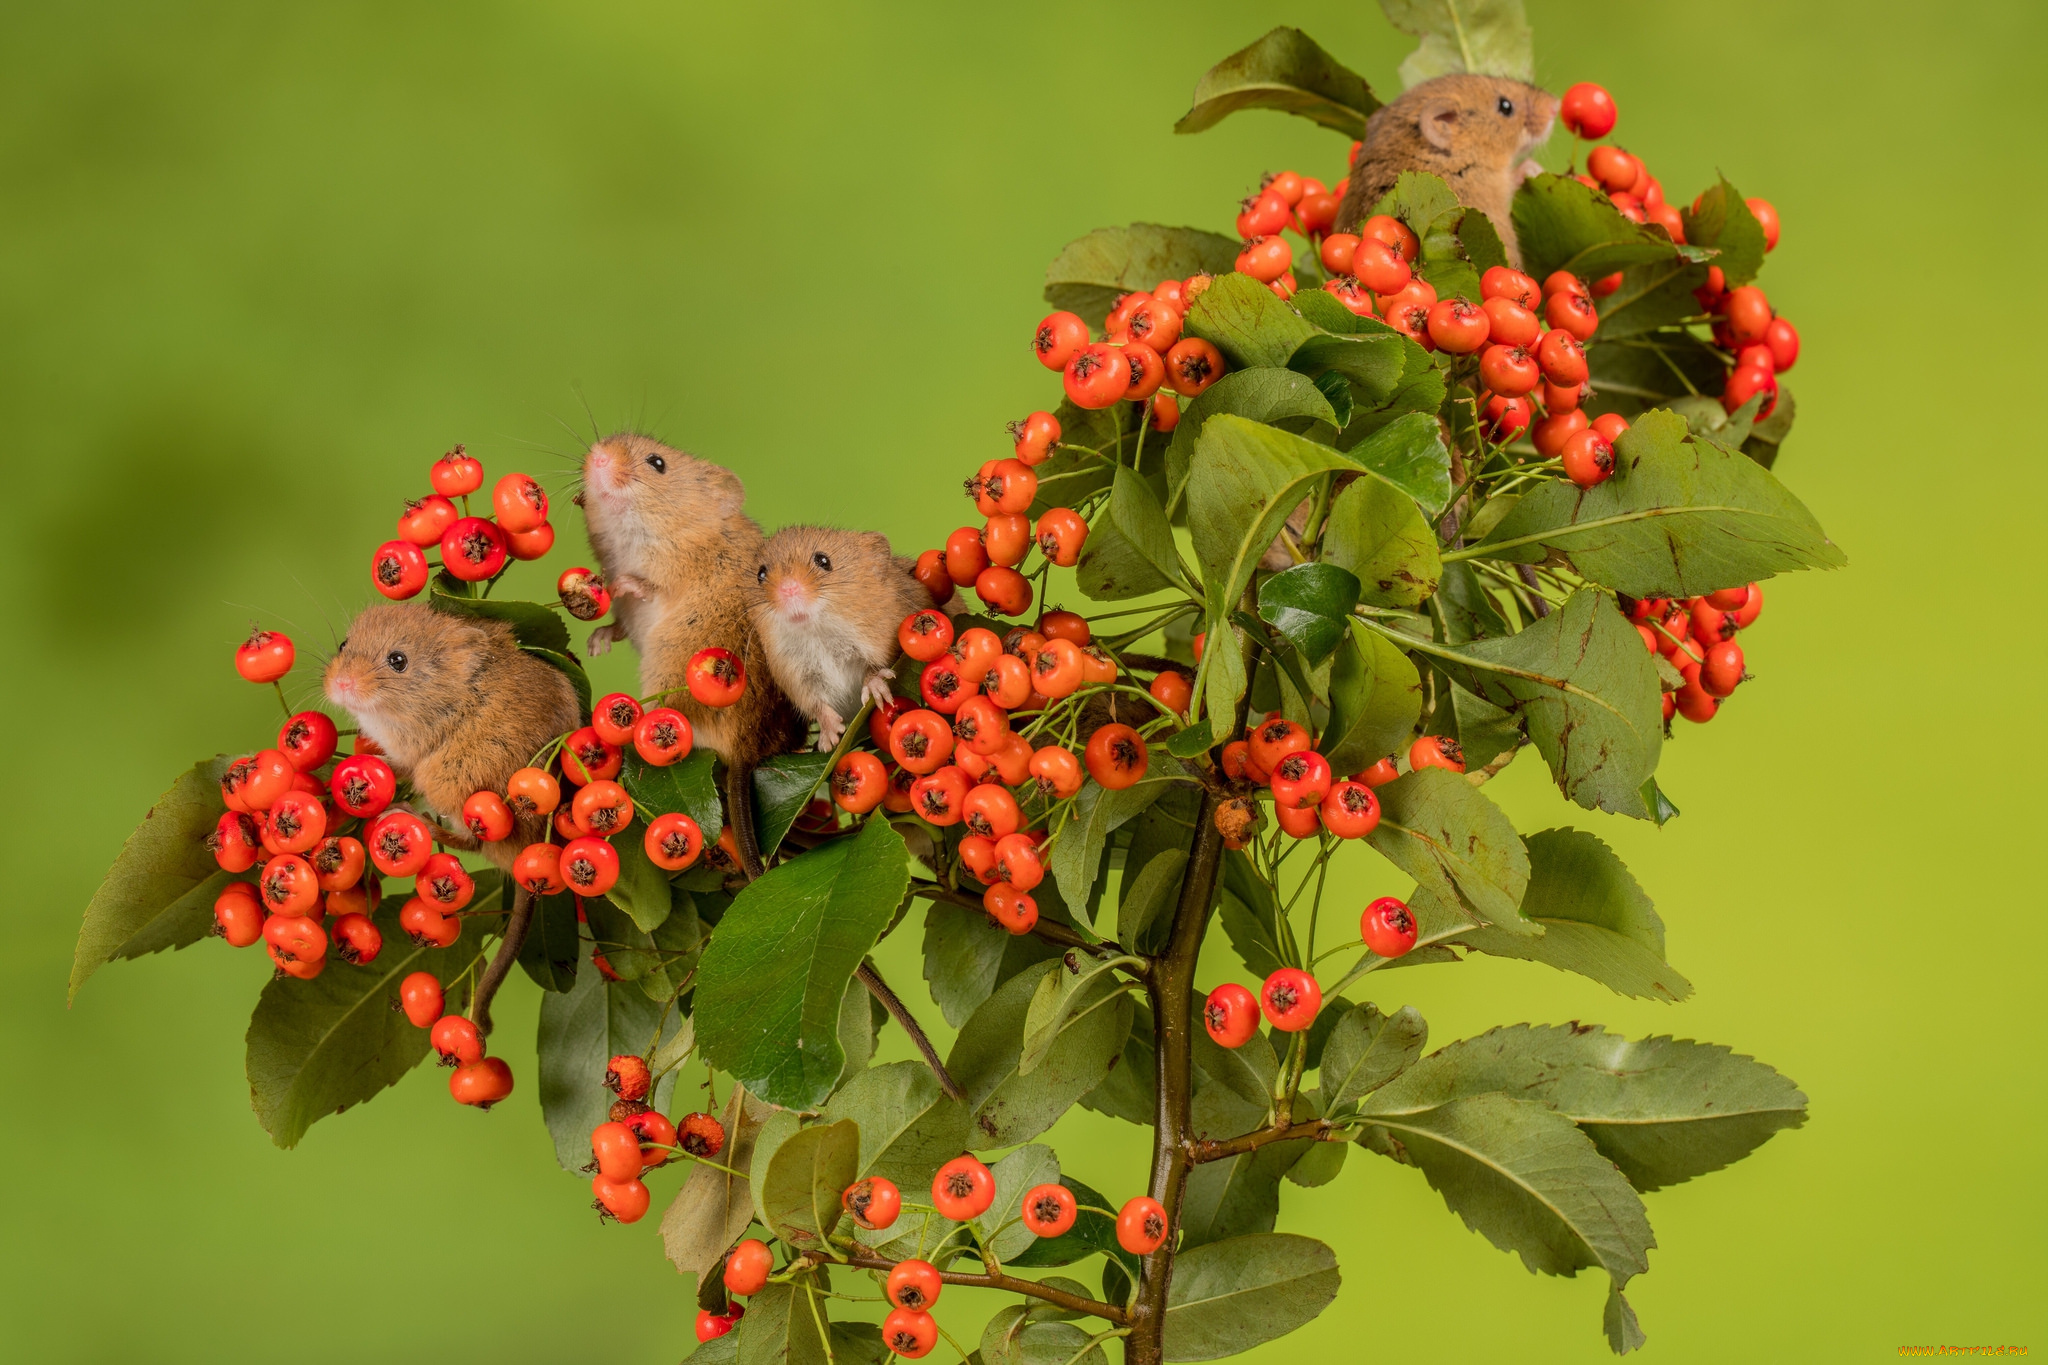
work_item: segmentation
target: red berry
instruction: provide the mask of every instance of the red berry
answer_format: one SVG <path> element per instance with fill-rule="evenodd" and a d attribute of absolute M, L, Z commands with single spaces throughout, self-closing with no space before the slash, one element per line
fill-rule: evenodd
<path fill-rule="evenodd" d="M 1281 760 L 1289 754 L 1310 751 L 1313 741 L 1307 730 L 1291 720 L 1275 716 L 1262 722 L 1249 733 L 1249 758 L 1251 766 L 1270 776 Z"/>
<path fill-rule="evenodd" d="M 1211 1038 L 1220 1046 L 1233 1049 L 1245 1044 L 1257 1033 L 1260 1016 L 1257 1000 L 1248 989 L 1236 983 L 1225 983 L 1209 993 L 1204 1006 L 1204 1024 Z"/>
<path fill-rule="evenodd" d="M 1376 296 L 1391 296 L 1406 288 L 1414 277 L 1412 267 L 1398 250 L 1375 238 L 1365 237 L 1360 240 L 1351 257 L 1349 273 Z"/>
<path fill-rule="evenodd" d="M 1164 1209 L 1158 1201 L 1146 1196 L 1138 1196 L 1126 1202 L 1118 1215 L 1116 1233 L 1119 1244 L 1124 1250 L 1135 1255 L 1148 1255 L 1165 1243 L 1168 1233 L 1168 1225 Z"/>
<path fill-rule="evenodd" d="M 452 945 L 460 936 L 461 927 L 459 917 L 415 896 L 408 899 L 400 911 L 399 927 L 417 947 L 446 947 Z"/>
<path fill-rule="evenodd" d="M 1321 830 L 1320 807 L 1314 804 L 1304 807 L 1292 807 L 1276 802 L 1274 809 L 1275 821 L 1286 834 L 1295 839 L 1305 839 L 1317 836 Z"/>
<path fill-rule="evenodd" d="M 1612 130 L 1618 117 L 1614 101 L 1607 91 L 1599 85 L 1581 82 L 1569 87 L 1560 101 L 1559 119 L 1577 137 L 1594 140 L 1607 136 Z"/>
<path fill-rule="evenodd" d="M 1149 758 L 1144 739 L 1130 726 L 1118 722 L 1099 726 L 1090 737 L 1084 752 L 1084 760 L 1090 775 L 1099 785 L 1109 790 L 1126 790 L 1143 778 L 1148 768 Z"/>
<path fill-rule="evenodd" d="M 1534 348 L 1542 334 L 1542 325 L 1534 311 L 1511 298 L 1497 297 L 1488 299 L 1480 306 L 1488 319 L 1489 337 L 1493 343 L 1510 347 Z"/>
<path fill-rule="evenodd" d="M 875 755 L 862 750 L 853 750 L 839 760 L 829 781 L 832 801 L 841 809 L 856 815 L 864 815 L 880 804 L 887 789 L 888 778 L 885 766 Z"/>
<path fill-rule="evenodd" d="M 295 854 L 282 854 L 267 861 L 259 875 L 258 886 L 265 908 L 274 916 L 298 917 L 313 914 L 321 896 L 317 876 L 309 861 Z"/>
<path fill-rule="evenodd" d="M 842 1206 L 860 1226 L 872 1230 L 886 1229 L 894 1224 L 901 1210 L 901 1195 L 897 1186 L 887 1178 L 876 1176 L 857 1181 L 842 1192 Z"/>
<path fill-rule="evenodd" d="M 1327 762 L 1320 754 L 1306 750 L 1285 754 L 1274 767 L 1269 783 L 1277 806 L 1295 810 L 1301 810 L 1319 806 L 1330 792 L 1334 776 Z"/>
<path fill-rule="evenodd" d="M 674 1125 L 659 1111 L 638 1106 L 634 1112 L 621 1118 L 635 1132 L 641 1140 L 641 1155 L 644 1168 L 659 1168 L 671 1159 L 671 1150 L 679 1145 L 679 1135 Z M 643 1105 L 642 1102 L 622 1102 L 613 1109 L 616 1117 L 622 1109 Z"/>
<path fill-rule="evenodd" d="M 897 1308 L 916 1311 L 928 1310 L 940 1295 L 943 1286 L 938 1269 L 925 1260 L 913 1259 L 901 1262 L 891 1269 L 886 1278 L 885 1295 L 890 1303 Z"/>
<path fill-rule="evenodd" d="M 503 476 L 494 487 L 492 499 L 496 523 L 506 532 L 516 534 L 534 532 L 548 521 L 548 499 L 546 493 L 535 480 L 524 474 L 515 473 Z"/>
<path fill-rule="evenodd" d="M 1120 347 L 1104 343 L 1095 343 L 1081 347 L 1065 364 L 1063 382 L 1067 397 L 1078 407 L 1093 410 L 1108 408 L 1125 397 L 1131 381 L 1130 363 Z"/>
<path fill-rule="evenodd" d="M 882 1327 L 883 1342 L 893 1354 L 910 1359 L 921 1358 L 932 1350 L 937 1340 L 937 1325 L 928 1313 L 898 1308 L 893 1310 L 885 1317 Z"/>
<path fill-rule="evenodd" d="M 1627 431 L 1629 424 L 1626 419 L 1615 413 L 1607 413 L 1594 418 L 1592 428 L 1611 444 L 1617 442 L 1622 432 Z"/>
<path fill-rule="evenodd" d="M 477 1061 L 458 1066 L 449 1079 L 450 1095 L 459 1103 L 485 1110 L 510 1095 L 514 1087 L 514 1078 L 510 1067 L 501 1057 L 484 1057 Z M 645 1213 L 646 1199 L 643 1186 L 640 1212 Z"/>
<path fill-rule="evenodd" d="M 1033 349 L 1038 359 L 1046 368 L 1057 371 L 1065 368 L 1070 360 L 1090 343 L 1090 334 L 1087 324 L 1076 314 L 1064 310 L 1050 314 L 1042 320 L 1035 331 Z"/>
<path fill-rule="evenodd" d="M 1415 946 L 1417 935 L 1416 921 L 1405 903 L 1393 897 L 1381 897 L 1371 902 L 1361 917 L 1361 936 L 1367 948 L 1382 958 L 1399 958 Z"/>
<path fill-rule="evenodd" d="M 1590 488 L 1606 480 L 1614 472 L 1614 453 L 1611 443 L 1595 427 L 1578 432 L 1567 440 L 1562 451 L 1563 470 L 1571 481 L 1581 488 Z"/>
<path fill-rule="evenodd" d="M 1032 598 L 1032 590 L 1028 581 L 1012 567 L 992 566 L 981 571 L 974 580 L 973 585 L 977 594 L 988 608 L 1000 615 L 1020 616 L 1029 609 Z"/>
<path fill-rule="evenodd" d="M 1354 775 L 1354 780 L 1359 781 L 1371 788 L 1377 788 L 1397 780 L 1399 773 L 1393 757 L 1389 756 L 1380 759 L 1363 772 Z"/>
<path fill-rule="evenodd" d="M 1320 813 L 1324 827 L 1340 838 L 1359 838 L 1371 833 L 1378 825 L 1381 813 L 1378 799 L 1366 783 L 1354 780 L 1345 780 L 1334 784 L 1321 804 Z"/>
<path fill-rule="evenodd" d="M 1051 1183 L 1034 1186 L 1024 1194 L 1021 1205 L 1021 1216 L 1024 1226 L 1042 1239 L 1063 1236 L 1076 1222 L 1078 1210 L 1074 1194 L 1061 1184 Z"/>
<path fill-rule="evenodd" d="M 1779 240 L 1780 230 L 1779 217 L 1774 207 L 1769 201 L 1759 198 L 1748 198 L 1744 202 L 1758 222 L 1763 232 L 1766 252 L 1773 251 Z"/>
<path fill-rule="evenodd" d="M 1767 369 L 1740 367 L 1730 372 L 1721 397 L 1722 405 L 1731 414 L 1760 393 L 1763 398 L 1756 415 L 1758 420 L 1768 417 L 1775 408 L 1778 386 L 1775 375 Z"/>
<path fill-rule="evenodd" d="M 537 896 L 558 895 L 566 889 L 559 867 L 559 848 L 546 842 L 527 845 L 515 858 L 512 873 L 515 883 Z"/>
<path fill-rule="evenodd" d="M 261 938 L 266 915 L 251 883 L 231 881 L 217 898 L 214 905 L 214 933 L 224 938 L 231 946 L 239 948 L 251 946 Z"/>
<path fill-rule="evenodd" d="M 594 1129 L 591 1136 L 592 1151 L 601 1174 L 614 1181 L 637 1179 L 643 1167 L 639 1135 L 624 1122 L 608 1121 Z"/>
<path fill-rule="evenodd" d="M 523 817 L 550 814 L 558 808 L 561 794 L 560 785 L 552 776 L 540 769 L 530 767 L 517 770 L 507 781 L 506 797 L 508 806 L 517 814 Z"/>
<path fill-rule="evenodd" d="M 1036 525 L 1036 541 L 1041 552 L 1049 562 L 1061 567 L 1071 567 L 1076 564 L 1089 534 L 1088 524 L 1070 508 L 1051 508 L 1041 515 Z"/>
<path fill-rule="evenodd" d="M 1732 640 L 1712 646 L 1708 649 L 1698 672 L 1699 685 L 1709 696 L 1719 699 L 1731 695 L 1744 677 L 1745 662 L 1742 647 Z"/>
<path fill-rule="evenodd" d="M 643 761 L 654 767 L 669 766 L 688 756 L 694 747 L 694 727 L 685 715 L 674 708 L 663 706 L 646 711 L 634 726 L 631 738 L 634 749 Z"/>
<path fill-rule="evenodd" d="M 1494 344 L 1481 353 L 1480 376 L 1485 386 L 1496 394 L 1518 397 L 1533 391 L 1543 377 L 1535 358 L 1524 347 Z"/>
<path fill-rule="evenodd" d="M 1571 333 L 1559 327 L 1542 335 L 1537 347 L 1537 360 L 1548 384 L 1563 387 L 1574 387 L 1586 383 L 1588 376 L 1588 367 L 1584 347 Z"/>
<path fill-rule="evenodd" d="M 1511 440 L 1529 427 L 1533 416 L 1532 408 L 1526 398 L 1494 395 L 1488 401 L 1483 411 L 1488 437 L 1496 443 L 1504 443 Z"/>
<path fill-rule="evenodd" d="M 750 1297 L 765 1288 L 773 1266 L 773 1257 L 768 1247 L 758 1239 L 749 1238 L 740 1242 L 727 1257 L 722 1279 L 729 1293 Z"/>
<path fill-rule="evenodd" d="M 417 595 L 427 584 L 430 571 L 424 552 L 409 541 L 398 539 L 381 544 L 372 556 L 372 586 L 387 599 L 404 600 Z"/>
<path fill-rule="evenodd" d="M 1259 236 L 1250 240 L 1236 258 L 1234 269 L 1264 283 L 1270 283 L 1288 272 L 1292 263 L 1292 249 L 1281 236 Z"/>
<path fill-rule="evenodd" d="M 1062 433 L 1060 424 L 1053 414 L 1042 411 L 1034 411 L 1022 420 L 1011 424 L 1015 457 L 1029 466 L 1035 466 L 1050 457 L 1053 448 L 1060 440 Z"/>
<path fill-rule="evenodd" d="M 444 496 L 437 494 L 421 499 L 407 500 L 395 527 L 400 539 L 417 547 L 431 547 L 437 545 L 445 533 L 461 516 L 454 503 Z"/>
<path fill-rule="evenodd" d="M 611 594 L 606 585 L 586 567 L 578 566 L 564 571 L 557 580 L 558 599 L 573 618 L 583 621 L 595 621 L 607 614 L 611 605 Z"/>
<path fill-rule="evenodd" d="M 995 1192 L 994 1178 L 988 1167 L 970 1155 L 963 1155 L 943 1164 L 935 1175 L 932 1186 L 933 1205 L 942 1216 L 956 1222 L 966 1222 L 978 1217 L 991 1206 Z"/>
<path fill-rule="evenodd" d="M 246 680 L 257 683 L 274 682 L 287 674 L 293 665 L 295 653 L 291 640 L 283 634 L 258 628 L 254 630 L 236 652 L 235 665 L 237 672 Z"/>
<path fill-rule="evenodd" d="M 1543 317 L 1550 327 L 1567 332 L 1583 343 L 1591 339 L 1597 330 L 1598 322 L 1597 310 L 1589 295 L 1573 292 L 1561 291 L 1548 295 L 1543 306 Z"/>
<path fill-rule="evenodd" d="M 1038 910 L 1033 897 L 1003 882 L 997 882 L 986 889 L 983 900 L 984 908 L 990 920 L 1014 936 L 1030 933 L 1038 922 Z"/>
<path fill-rule="evenodd" d="M 961 823 L 963 804 L 972 784 L 964 770 L 949 763 L 926 775 L 918 777 L 910 788 L 912 811 L 923 820 L 937 827 L 946 828 Z"/>
<path fill-rule="evenodd" d="M 1185 336 L 1168 351 L 1165 358 L 1167 367 L 1167 384 L 1183 397 L 1197 396 L 1226 371 L 1222 354 L 1210 343 L 1199 338 Z"/>
<path fill-rule="evenodd" d="M 1481 297 L 1483 301 L 1501 300 L 1515 304 L 1525 310 L 1534 310 L 1537 306 L 1541 291 L 1532 276 L 1503 265 L 1490 267 L 1481 275 Z"/>
<path fill-rule="evenodd" d="M 479 1061 L 484 1055 L 484 1046 L 481 1034 L 471 1020 L 461 1015 L 445 1015 L 433 1023 L 430 1033 L 430 1045 L 440 1057 L 444 1065 L 454 1066 Z"/>
<path fill-rule="evenodd" d="M 430 972 L 418 971 L 410 974 L 400 983 L 399 1003 L 409 1019 L 416 1027 L 428 1028 L 443 1015 L 444 993 L 440 981 Z"/>
<path fill-rule="evenodd" d="M 1774 371 L 1779 374 L 1787 372 L 1795 365 L 1799 351 L 1799 338 L 1796 328 L 1788 321 L 1780 317 L 1775 317 L 1768 326 L 1763 343 L 1770 351 Z"/>
<path fill-rule="evenodd" d="M 244 811 L 229 810 L 220 817 L 212 833 L 206 837 L 206 845 L 221 869 L 232 874 L 246 871 L 255 865 L 263 851 L 263 827 L 255 817 Z"/>
<path fill-rule="evenodd" d="M 704 1158 L 715 1157 L 725 1146 L 726 1134 L 722 1123 L 711 1114 L 699 1112 L 687 1115 L 678 1133 L 676 1144 L 685 1152 L 693 1156 Z"/>
<path fill-rule="evenodd" d="M 949 617 L 935 610 L 920 610 L 906 617 L 898 629 L 897 636 L 900 648 L 909 657 L 920 662 L 930 662 L 946 652 L 954 638 L 954 627 Z"/>
<path fill-rule="evenodd" d="M 716 708 L 728 707 L 738 701 L 744 690 L 746 681 L 744 663 L 731 650 L 714 646 L 699 650 L 686 665 L 685 680 L 690 695 L 701 704 Z"/>
<path fill-rule="evenodd" d="M 1277 1030 L 1296 1033 L 1312 1024 L 1321 1004 L 1321 990 L 1312 975 L 1297 968 L 1281 968 L 1268 977 L 1260 992 L 1260 1003 L 1266 1019 Z"/>
<path fill-rule="evenodd" d="M 291 963 L 309 964 L 324 959 L 328 945 L 328 936 L 315 917 L 297 915 L 273 914 L 263 923 L 261 934 L 270 949 L 273 959 L 281 966 Z"/>
<path fill-rule="evenodd" d="M 953 752 L 955 740 L 951 726 L 941 715 L 926 709 L 913 709 L 900 714 L 891 727 L 888 744 L 891 755 L 902 768 L 913 774 L 924 775 L 937 771 Z"/>
<path fill-rule="evenodd" d="M 504 533 L 498 526 L 482 518 L 466 517 L 455 521 L 442 537 L 440 544 L 443 568 L 460 581 L 479 581 L 493 577 L 504 567 L 508 554 Z"/>
<path fill-rule="evenodd" d="M 1447 299 L 1430 306 L 1427 327 L 1431 338 L 1439 349 L 1452 354 L 1469 354 L 1482 348 L 1489 341 L 1491 324 L 1488 315 L 1479 307 L 1463 299 Z"/>
<path fill-rule="evenodd" d="M 651 1201 L 649 1190 L 638 1177 L 615 1181 L 601 1172 L 592 1179 L 593 1205 L 603 1217 L 625 1224 L 632 1224 L 645 1216 Z M 699 1311 L 697 1332 L 699 1341 L 708 1340 L 731 1330 L 734 1320 Z M 723 1326 L 706 1334 L 706 1318 Z"/>
<path fill-rule="evenodd" d="M 1028 774 L 1036 780 L 1040 796 L 1054 799 L 1064 799 L 1078 793 L 1083 783 L 1082 767 L 1078 759 L 1070 751 L 1056 745 L 1049 745 L 1034 750 L 1028 764 Z"/>
<path fill-rule="evenodd" d="M 1464 754 L 1458 741 L 1448 736 L 1421 736 L 1411 746 L 1409 758 L 1411 770 L 1418 770 L 1429 767 L 1438 767 L 1457 773 L 1465 772 Z"/>
<path fill-rule="evenodd" d="M 665 871 L 678 871 L 686 869 L 694 863 L 702 851 L 703 839 L 701 829 L 689 815 L 678 812 L 671 812 L 657 817 L 650 823 L 643 838 L 644 850 L 650 861 Z"/>

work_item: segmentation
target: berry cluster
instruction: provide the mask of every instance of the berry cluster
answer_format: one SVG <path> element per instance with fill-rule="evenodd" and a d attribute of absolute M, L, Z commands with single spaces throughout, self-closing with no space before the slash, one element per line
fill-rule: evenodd
<path fill-rule="evenodd" d="M 968 1153 L 941 1165 L 932 1182 L 930 1204 L 906 1203 L 896 1183 L 879 1175 L 858 1180 L 841 1192 L 842 1215 L 860 1229 L 879 1232 L 893 1226 L 905 1208 L 963 1224 L 982 1217 L 994 1204 L 997 1180 L 989 1167 Z M 1164 1208 L 1147 1195 L 1131 1198 L 1117 1212 L 1079 1205 L 1074 1192 L 1062 1183 L 1045 1183 L 1026 1190 L 1021 1199 L 1016 1219 L 1038 1239 L 1066 1236 L 1084 1210 L 1114 1219 L 1117 1244 L 1132 1255 L 1147 1256 L 1166 1243 L 1169 1228 Z M 883 1288 L 890 1310 L 881 1326 L 884 1346 L 895 1355 L 916 1360 L 933 1349 L 941 1333 L 931 1313 L 949 1277 L 922 1256 L 895 1261 L 861 1259 L 860 1266 L 884 1274 Z M 778 1273 L 773 1250 L 756 1238 L 740 1241 L 726 1257 L 722 1282 L 727 1294 L 750 1298 L 772 1283 L 787 1282 L 800 1267 L 788 1266 Z M 699 1342 L 726 1334 L 745 1312 L 736 1304 L 724 1314 L 700 1311 L 696 1329 Z"/>
<path fill-rule="evenodd" d="M 1721 704 L 1746 678 L 1744 649 L 1734 637 L 1760 617 L 1763 605 L 1762 589 L 1753 582 L 1742 588 L 1727 589 L 1678 602 L 1661 599 L 1620 599 L 1620 604 L 1641 635 L 1646 648 L 1667 660 L 1683 678 L 1683 686 L 1663 694 L 1663 715 L 1667 725 L 1675 714 L 1700 724 L 1715 717 Z"/>
<path fill-rule="evenodd" d="M 556 535 L 548 519 L 549 501 L 539 482 L 522 473 L 507 474 L 495 484 L 492 494 L 493 519 L 469 515 L 469 495 L 483 487 L 483 464 L 458 445 L 437 460 L 429 470 L 433 493 L 406 502 L 398 522 L 398 538 L 379 545 L 372 558 L 372 585 L 389 600 L 408 600 L 425 589 L 435 568 L 465 583 L 495 579 L 513 560 L 536 560 L 548 554 Z M 438 550 L 438 563 L 427 558 L 429 549 Z"/>

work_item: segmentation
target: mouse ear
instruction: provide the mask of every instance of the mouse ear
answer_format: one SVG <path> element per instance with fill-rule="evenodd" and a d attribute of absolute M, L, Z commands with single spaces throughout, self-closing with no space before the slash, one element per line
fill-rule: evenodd
<path fill-rule="evenodd" d="M 1439 149 L 1449 150 L 1462 118 L 1461 112 L 1454 100 L 1438 98 L 1425 102 L 1418 113 L 1418 128 L 1421 135 Z"/>

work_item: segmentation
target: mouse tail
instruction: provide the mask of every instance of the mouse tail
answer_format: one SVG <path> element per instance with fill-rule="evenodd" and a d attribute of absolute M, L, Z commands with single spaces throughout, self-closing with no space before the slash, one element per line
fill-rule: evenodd
<path fill-rule="evenodd" d="M 751 766 L 735 765 L 727 767 L 727 818 L 733 830 L 743 872 L 750 881 L 759 877 L 763 870 L 755 825 Z"/>

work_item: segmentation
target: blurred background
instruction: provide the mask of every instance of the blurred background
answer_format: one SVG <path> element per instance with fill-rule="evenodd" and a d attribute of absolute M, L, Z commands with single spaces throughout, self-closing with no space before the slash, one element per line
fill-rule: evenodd
<path fill-rule="evenodd" d="M 64 987 L 80 911 L 134 823 L 193 759 L 267 740 L 276 702 L 233 676 L 229 653 L 254 619 L 323 650 L 368 595 L 366 560 L 435 455 L 461 440 L 496 474 L 522 468 L 558 487 L 592 429 L 640 425 L 738 470 L 764 525 L 819 518 L 883 530 L 912 551 L 959 523 L 961 472 L 1006 449 L 1002 423 L 1058 396 L 1026 350 L 1045 262 L 1087 229 L 1140 219 L 1229 230 L 1234 201 L 1268 168 L 1341 175 L 1346 142 L 1297 119 L 1251 113 L 1195 139 L 1171 133 L 1200 71 L 1276 23 L 1300 24 L 1391 98 L 1407 40 L 1370 4 L 1087 6 L 258 3 L 10 5 L 0 16 L 0 412 L 4 412 L 5 720 L 22 771 L 0 791 L 0 1349 L 17 1361 L 674 1361 L 691 1347 L 691 1295 L 662 1256 L 654 1224 L 600 1229 L 583 1183 L 557 1170 L 529 1084 L 488 1117 L 455 1107 L 431 1070 L 278 1152 L 248 1112 L 241 1034 L 268 964 L 217 943 L 103 969 L 67 1012 Z M 1529 3 L 1542 82 L 1602 81 L 1619 101 L 1621 140 L 1683 201 L 1721 172 L 1779 207 L 1785 234 L 1761 282 L 1803 333 L 1798 424 L 1778 471 L 1851 555 L 1847 571 L 1778 579 L 1748 647 L 1755 680 L 1709 728 L 1680 728 L 1659 777 L 1685 814 L 1662 831 L 1564 806 L 1528 761 L 1493 787 L 1524 831 L 1570 823 L 1611 841 L 1655 899 L 1696 997 L 1679 1007 L 1622 999 L 1581 978 L 1489 958 L 1378 977 L 1382 1006 L 1417 1005 L 1438 1044 L 1503 1022 L 1577 1020 L 1722 1042 L 1783 1069 L 1811 1095 L 1812 1119 L 1730 1170 L 1647 1198 L 1660 1246 L 1631 1290 L 1655 1360 L 1867 1359 L 1918 1343 L 2048 1345 L 2041 855 L 2041 633 L 2024 627 L 2017 584 L 2038 560 L 2041 372 L 2016 327 L 2048 304 L 2038 269 L 2048 11 L 2033 3 Z M 1320 1321 L 1249 1359 L 1600 1360 L 1603 1278 L 1540 1279 L 1463 1227 L 1415 1172 L 1356 1153 L 1336 1186 L 1283 1190 L 1282 1225 L 1332 1243 L 1346 1282 Z M 1137 1190 L 1145 1135 L 1078 1110 L 1055 1134 L 1071 1171 L 1108 1192 Z M 521 980 L 501 1005 L 500 1048 L 528 1078 L 537 992 Z M 540 596 L 584 548 L 565 508 L 562 545 L 509 587 Z M 953 1290 L 941 1319 L 973 1334 L 998 1300 Z M 1396 888 L 1356 856 L 1337 904 Z M 884 970 L 916 982 L 916 932 L 884 945 Z M 631 681 L 623 650 L 595 669 L 599 688 Z"/>

